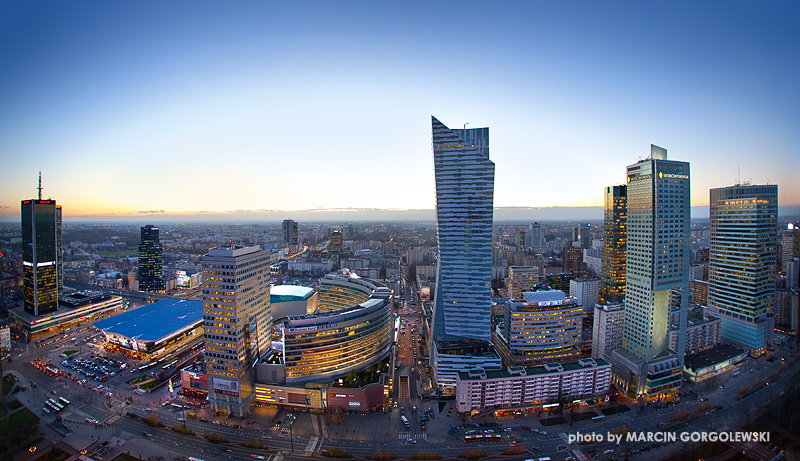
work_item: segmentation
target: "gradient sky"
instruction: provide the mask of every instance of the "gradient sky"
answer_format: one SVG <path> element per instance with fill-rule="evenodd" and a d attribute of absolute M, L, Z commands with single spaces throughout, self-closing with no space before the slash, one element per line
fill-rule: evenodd
<path fill-rule="evenodd" d="M 800 206 L 800 89 L 797 84 L 800 73 L 800 4 L 792 1 L 756 2 L 551 2 L 381 2 L 5 1 L 0 8 L 0 220 L 19 221 L 20 200 L 35 197 L 38 170 L 42 169 L 44 193 L 63 206 L 65 217 L 149 215 L 145 212 L 185 213 L 238 210 L 301 210 L 329 208 L 431 209 L 435 203 L 429 116 L 433 115 L 452 128 L 490 126 L 491 156 L 496 165 L 495 205 L 499 207 L 601 206 L 603 187 L 624 182 L 626 166 L 649 154 L 650 142 L 668 149 L 669 158 L 692 163 L 692 205 L 707 205 L 709 188 L 735 184 L 739 166 L 742 180 L 779 185 L 781 205 Z"/>

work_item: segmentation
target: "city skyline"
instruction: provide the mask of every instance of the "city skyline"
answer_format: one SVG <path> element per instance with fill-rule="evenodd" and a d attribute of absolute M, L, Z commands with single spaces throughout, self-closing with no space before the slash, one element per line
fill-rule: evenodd
<path fill-rule="evenodd" d="M 781 205 L 800 207 L 800 186 L 791 180 L 800 173 L 800 154 L 792 142 L 800 94 L 792 80 L 800 64 L 791 56 L 799 33 L 791 27 L 798 5 L 713 4 L 660 6 L 620 3 L 605 5 L 582 3 L 577 8 L 545 3 L 472 4 L 464 6 L 483 21 L 477 38 L 469 21 L 439 21 L 453 10 L 448 4 L 388 6 L 367 4 L 286 6 L 245 3 L 224 10 L 211 3 L 159 5 L 86 3 L 68 6 L 54 3 L 46 10 L 27 4 L 5 5 L 0 57 L 10 65 L 0 79 L 0 161 L 6 174 L 0 186 L 0 222 L 18 221 L 20 201 L 33 197 L 36 173 L 42 169 L 44 194 L 62 203 L 65 221 L 169 216 L 173 219 L 283 219 L 302 209 L 333 216 L 362 209 L 365 221 L 388 210 L 422 210 L 433 219 L 433 185 L 428 117 L 435 113 L 448 127 L 493 127 L 497 168 L 495 204 L 498 208 L 594 207 L 602 219 L 603 188 L 626 180 L 623 165 L 636 156 L 646 156 L 648 143 L 663 145 L 693 165 L 692 206 L 708 206 L 708 189 L 745 182 L 778 184 Z M 242 175 L 223 187 L 201 188 L 201 177 L 228 164 Z M 457 74 L 440 62 L 447 49 L 461 67 Z M 383 175 L 385 179 L 364 190 L 362 181 Z M 433 47 L 431 31 L 447 38 Z M 531 179 L 543 193 L 528 193 Z"/>

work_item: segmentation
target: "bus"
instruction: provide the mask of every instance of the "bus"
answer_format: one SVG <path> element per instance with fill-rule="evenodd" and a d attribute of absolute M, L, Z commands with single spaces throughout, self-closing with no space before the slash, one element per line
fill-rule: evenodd
<path fill-rule="evenodd" d="M 59 402 L 64 405 L 67 406 L 71 404 L 71 402 L 63 397 L 59 397 Z"/>
<path fill-rule="evenodd" d="M 49 365 L 45 367 L 45 371 L 50 375 L 52 376 L 56 376 L 59 374 L 59 370 L 56 368 L 50 365 Z"/>
<path fill-rule="evenodd" d="M 138 368 L 138 371 L 143 371 L 153 367 L 157 365 L 157 362 L 153 362 L 146 364 Z"/>
<path fill-rule="evenodd" d="M 167 364 L 162 367 L 162 371 L 166 371 L 173 366 L 178 362 L 178 359 L 176 359 L 171 362 Z"/>
<path fill-rule="evenodd" d="M 410 426 L 409 420 L 403 415 L 401 415 L 401 420 L 406 428 L 409 428 Z"/>
<path fill-rule="evenodd" d="M 464 442 L 471 442 L 490 441 L 497 442 L 502 441 L 502 436 L 499 434 L 478 434 L 474 435 L 464 435 Z"/>

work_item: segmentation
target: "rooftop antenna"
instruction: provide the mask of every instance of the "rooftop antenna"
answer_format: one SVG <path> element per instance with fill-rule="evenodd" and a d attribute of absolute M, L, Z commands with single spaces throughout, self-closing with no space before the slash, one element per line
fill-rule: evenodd
<path fill-rule="evenodd" d="M 42 200 L 42 194 L 41 175 L 41 169 L 39 172 L 38 192 L 38 199 L 41 200 Z"/>
<path fill-rule="evenodd" d="M 741 185 L 740 172 L 740 167 L 741 166 L 737 165 L 737 185 Z"/>

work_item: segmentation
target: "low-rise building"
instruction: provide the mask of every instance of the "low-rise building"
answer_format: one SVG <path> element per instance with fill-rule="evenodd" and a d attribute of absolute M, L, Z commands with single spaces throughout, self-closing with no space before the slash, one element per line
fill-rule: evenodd
<path fill-rule="evenodd" d="M 576 362 L 547 364 L 533 367 L 510 367 L 504 370 L 490 371 L 478 369 L 458 373 L 456 385 L 456 400 L 458 412 L 475 414 L 490 410 L 509 408 L 533 408 L 552 403 L 596 397 L 606 394 L 610 388 L 611 378 L 611 364 L 601 359 L 583 359 Z"/>

